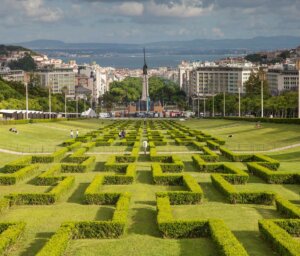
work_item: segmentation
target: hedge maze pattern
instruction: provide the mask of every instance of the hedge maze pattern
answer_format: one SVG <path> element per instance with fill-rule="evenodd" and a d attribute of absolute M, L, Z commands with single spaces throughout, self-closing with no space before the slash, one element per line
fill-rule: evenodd
<path fill-rule="evenodd" d="M 83 193 L 83 205 L 109 205 L 115 207 L 111 220 L 95 221 L 65 221 L 40 249 L 37 256 L 63 255 L 73 239 L 121 239 L 127 235 L 128 215 L 131 210 L 131 200 L 135 195 L 130 192 L 130 187 L 137 183 L 136 176 L 140 163 L 147 163 L 151 171 L 154 188 L 161 186 L 180 188 L 180 190 L 162 191 L 155 190 L 155 203 L 157 211 L 156 224 L 162 239 L 174 239 L 207 237 L 211 239 L 218 251 L 218 255 L 233 256 L 249 255 L 246 249 L 222 219 L 221 213 L 219 219 L 205 219 L 199 218 L 187 219 L 174 217 L 172 207 L 179 205 L 202 205 L 206 196 L 196 179 L 186 171 L 186 164 L 180 159 L 180 154 L 162 153 L 158 148 L 172 146 L 176 150 L 176 146 L 183 146 L 198 153 L 189 153 L 194 167 L 199 173 L 210 173 L 212 185 L 225 197 L 228 204 L 256 204 L 275 205 L 281 219 L 260 219 L 257 224 L 263 241 L 279 255 L 300 255 L 300 243 L 294 238 L 300 235 L 300 208 L 282 196 L 269 191 L 238 190 L 236 185 L 242 186 L 248 184 L 250 175 L 259 177 L 268 184 L 300 184 L 300 173 L 295 171 L 279 171 L 280 163 L 270 157 L 259 154 L 238 154 L 227 149 L 224 140 L 198 130 L 194 130 L 174 121 L 119 121 L 74 139 L 64 141 L 61 149 L 49 155 L 37 155 L 22 157 L 5 165 L 0 172 L 0 186 L 12 186 L 30 180 L 34 186 L 44 186 L 49 188 L 42 192 L 13 192 L 2 195 L 0 202 L 0 214 L 9 214 L 9 208 L 25 205 L 50 205 L 59 204 L 70 197 L 70 191 L 74 190 L 76 175 L 86 175 L 89 171 L 95 174 Z M 26 223 L 21 222 L 0 222 L 0 253 L 7 253 L 9 248 L 14 245 L 26 230 Z M 123 154 L 111 154 L 102 166 L 97 163 L 97 153 L 92 149 L 113 146 L 127 146 L 127 152 Z M 148 154 L 143 156 L 142 143 L 146 139 L 149 143 Z M 118 134 L 124 128 L 127 132 L 125 138 L 119 138 Z M 129 190 L 120 192 L 120 186 Z M 107 191 L 104 187 L 112 187 L 112 191 Z"/>

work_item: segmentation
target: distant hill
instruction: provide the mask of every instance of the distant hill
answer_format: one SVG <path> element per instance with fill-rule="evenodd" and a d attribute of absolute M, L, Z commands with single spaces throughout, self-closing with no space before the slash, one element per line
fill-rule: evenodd
<path fill-rule="evenodd" d="M 242 52 L 251 52 L 265 50 L 287 49 L 294 48 L 300 45 L 300 37 L 294 36 L 274 36 L 272 37 L 257 37 L 249 39 L 198 39 L 187 41 L 173 41 L 157 42 L 142 44 L 138 44 L 94 43 L 66 43 L 62 41 L 54 40 L 38 40 L 19 43 L 21 46 L 33 49 L 59 49 L 66 50 L 75 49 L 82 50 L 91 49 L 98 50 L 102 52 L 129 53 L 139 53 L 143 47 L 146 47 L 148 52 L 155 52 L 177 54 L 196 54 L 220 52 L 224 53 L 229 52 L 231 53 L 235 51 Z"/>
<path fill-rule="evenodd" d="M 21 46 L 11 45 L 0 45 L 0 55 L 8 55 L 10 52 L 15 51 L 28 51 L 33 52 L 29 49 L 25 48 Z"/>

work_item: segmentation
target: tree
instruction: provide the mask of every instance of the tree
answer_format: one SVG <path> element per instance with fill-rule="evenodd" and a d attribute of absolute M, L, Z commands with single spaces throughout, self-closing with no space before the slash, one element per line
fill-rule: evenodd
<path fill-rule="evenodd" d="M 33 59 L 30 54 L 26 53 L 24 57 L 19 59 L 20 60 L 13 61 L 8 64 L 9 68 L 13 70 L 17 70 L 18 69 L 26 71 L 35 71 L 37 69 L 37 65 Z"/>
<path fill-rule="evenodd" d="M 247 82 L 245 82 L 246 91 L 246 95 L 250 97 L 255 97 L 253 96 L 261 95 L 261 81 L 260 76 L 262 71 L 258 72 L 260 73 L 252 73 L 249 78 Z M 269 97 L 270 95 L 268 84 L 267 80 L 263 80 L 263 92 L 265 97 Z"/>

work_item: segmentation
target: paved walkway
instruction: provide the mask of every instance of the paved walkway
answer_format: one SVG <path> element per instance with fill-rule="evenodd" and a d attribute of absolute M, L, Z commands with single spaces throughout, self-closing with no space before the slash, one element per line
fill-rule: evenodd
<path fill-rule="evenodd" d="M 271 152 L 275 152 L 284 150 L 293 148 L 298 147 L 300 147 L 300 143 L 296 144 L 291 145 L 278 148 L 270 149 L 272 150 L 260 151 L 234 151 L 232 152 L 241 153 L 247 153 L 251 152 L 255 153 L 258 152 L 256 153 Z"/>

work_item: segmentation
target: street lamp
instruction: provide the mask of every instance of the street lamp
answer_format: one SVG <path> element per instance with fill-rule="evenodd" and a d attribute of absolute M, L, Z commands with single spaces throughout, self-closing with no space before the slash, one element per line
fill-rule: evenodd
<path fill-rule="evenodd" d="M 52 113 L 51 106 L 51 88 L 52 90 L 51 85 L 48 86 L 49 92 L 48 91 L 49 95 L 49 119 L 51 119 L 51 111 Z"/>
<path fill-rule="evenodd" d="M 261 80 L 261 116 L 263 119 L 264 115 L 264 98 L 263 85 L 265 78 L 265 74 L 263 70 L 262 69 L 259 75 L 259 79 Z"/>
<path fill-rule="evenodd" d="M 223 117 L 227 116 L 226 115 L 226 103 L 225 100 L 226 102 L 225 91 L 225 87 L 224 85 L 223 92 Z"/>
<path fill-rule="evenodd" d="M 298 59 L 296 63 L 297 64 L 296 66 L 298 70 L 299 74 L 298 79 L 299 80 L 298 85 L 298 118 L 300 118 L 300 59 Z"/>
<path fill-rule="evenodd" d="M 26 119 L 28 119 L 28 83 L 26 82 L 24 83 L 25 87 L 26 101 Z"/>
<path fill-rule="evenodd" d="M 241 117 L 241 81 L 238 81 L 238 116 Z"/>

